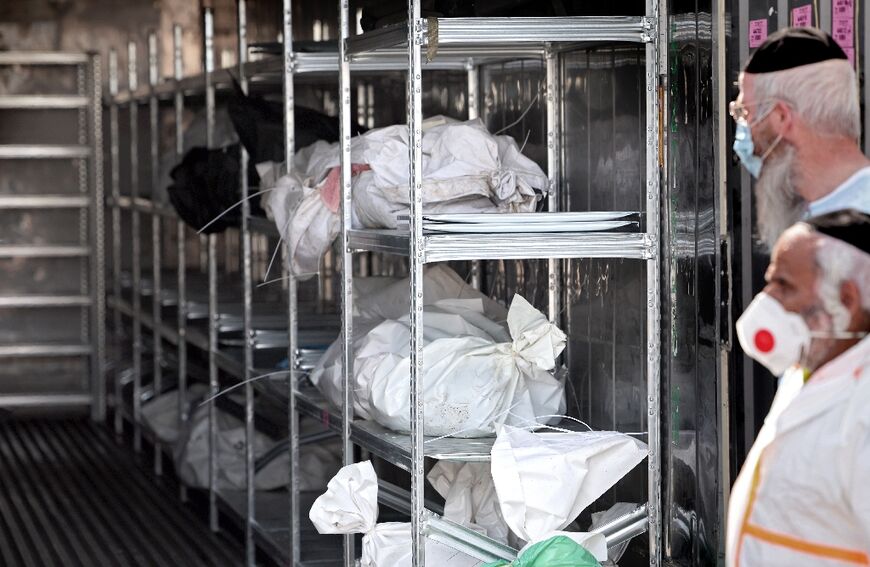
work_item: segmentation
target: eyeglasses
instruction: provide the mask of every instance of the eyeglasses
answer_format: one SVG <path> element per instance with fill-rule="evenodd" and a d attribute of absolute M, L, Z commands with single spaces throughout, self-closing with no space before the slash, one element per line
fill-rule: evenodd
<path fill-rule="evenodd" d="M 735 121 L 744 120 L 749 121 L 749 109 L 754 106 L 780 101 L 784 103 L 787 102 L 781 99 L 767 98 L 769 99 L 761 100 L 748 104 L 744 104 L 733 99 L 728 105 L 728 112 Z"/>
<path fill-rule="evenodd" d="M 729 114 L 734 121 L 744 120 L 748 120 L 749 108 L 770 102 L 776 99 L 765 99 L 767 100 L 758 101 L 748 104 L 738 103 L 736 100 L 729 103 Z"/>

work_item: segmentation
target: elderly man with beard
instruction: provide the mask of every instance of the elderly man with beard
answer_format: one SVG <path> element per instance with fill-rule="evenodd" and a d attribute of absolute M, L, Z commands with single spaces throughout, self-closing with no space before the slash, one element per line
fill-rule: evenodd
<path fill-rule="evenodd" d="M 734 149 L 748 171 L 756 178 L 757 217 L 761 240 L 770 248 L 784 230 L 798 220 L 848 208 L 870 213 L 870 162 L 858 146 L 861 134 L 859 92 L 856 75 L 844 52 L 829 35 L 815 28 L 786 28 L 771 35 L 750 58 L 739 77 L 740 94 L 730 107 L 731 116 L 737 121 Z"/>
<path fill-rule="evenodd" d="M 765 288 L 737 321 L 738 337 L 745 351 L 777 374 L 784 372 L 773 406 L 733 488 L 727 518 L 727 565 L 738 567 L 772 567 L 870 565 L 870 337 L 870 217 L 853 210 L 829 214 L 798 223 L 785 231 L 775 246 Z"/>

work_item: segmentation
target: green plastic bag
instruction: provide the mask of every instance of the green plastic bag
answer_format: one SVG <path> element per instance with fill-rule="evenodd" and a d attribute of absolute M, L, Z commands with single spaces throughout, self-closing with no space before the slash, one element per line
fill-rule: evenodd
<path fill-rule="evenodd" d="M 502 561 L 488 564 L 484 567 L 601 567 L 599 563 L 589 551 L 566 536 L 556 536 L 528 547 L 512 564 Z"/>

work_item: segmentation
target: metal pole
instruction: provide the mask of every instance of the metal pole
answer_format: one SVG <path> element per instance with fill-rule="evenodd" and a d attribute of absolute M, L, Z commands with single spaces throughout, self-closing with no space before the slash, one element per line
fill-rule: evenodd
<path fill-rule="evenodd" d="M 157 207 L 159 186 L 159 129 L 158 102 L 155 91 L 158 81 L 158 66 L 157 37 L 154 32 L 148 35 L 149 77 L 149 84 L 151 91 L 149 98 L 149 116 L 151 172 L 152 227 L 152 309 L 154 350 L 153 355 L 154 374 L 153 385 L 155 397 L 161 395 L 162 385 L 162 352 L 161 279 L 162 257 L 161 220 L 159 211 Z M 158 440 L 154 445 L 154 470 L 156 475 L 162 475 L 162 447 Z"/>
<path fill-rule="evenodd" d="M 215 234 L 208 234 L 207 239 L 207 251 L 209 312 L 209 353 L 208 357 L 210 396 L 216 396 L 219 390 L 218 371 L 216 356 L 218 338 L 217 334 L 218 312 L 217 285 L 217 239 Z M 204 11 L 204 50 L 206 106 L 206 141 L 209 148 L 213 145 L 215 113 L 215 94 L 212 82 L 212 73 L 214 69 L 214 44 L 213 8 L 207 6 Z M 211 529 L 216 532 L 219 528 L 217 498 L 218 480 L 217 433 L 217 412 L 215 403 L 213 399 L 208 405 L 209 427 L 209 509 Z"/>
<path fill-rule="evenodd" d="M 243 317 L 243 324 L 245 337 L 243 378 L 245 382 L 245 444 L 247 513 L 245 528 L 245 543 L 247 564 L 252 567 L 256 565 L 256 549 L 254 539 L 254 527 L 256 519 L 255 464 L 254 394 L 253 385 L 250 381 L 253 364 L 253 344 L 254 334 L 251 325 L 252 299 L 251 236 L 249 228 L 250 206 L 248 199 L 249 190 L 247 173 L 248 163 L 248 152 L 242 147 L 240 154 L 240 171 L 239 178 L 242 202 L 242 223 L 241 227 L 242 247 Z M 243 92 L 248 93 L 248 84 L 245 72 L 245 65 L 247 61 L 247 37 L 246 0 L 237 0 L 237 16 L 239 80 Z"/>
<path fill-rule="evenodd" d="M 560 85 L 558 63 L 558 56 L 548 47 L 546 51 L 546 97 L 547 135 L 547 154 L 549 185 L 548 202 L 548 212 L 558 212 L 559 206 L 560 164 L 560 111 L 559 91 Z M 550 323 L 559 324 L 561 291 L 560 260 L 556 259 L 548 259 L 548 310 Z"/>
<path fill-rule="evenodd" d="M 139 212 L 136 206 L 138 195 L 138 109 L 134 94 L 138 87 L 136 60 L 137 51 L 135 42 L 131 41 L 128 44 L 128 89 L 130 93 L 129 113 L 130 125 L 130 174 L 132 243 L 133 341 L 133 369 L 134 373 L 133 402 L 134 451 L 138 453 L 141 449 L 141 380 L 142 358 L 141 307 L 141 234 Z"/>
<path fill-rule="evenodd" d="M 118 68 L 117 53 L 113 48 L 109 53 L 109 91 L 111 100 L 109 110 L 112 213 L 112 250 L 113 294 L 115 305 L 113 316 L 113 323 L 116 354 L 116 359 L 120 364 L 121 358 L 121 339 L 123 334 L 122 325 L 122 315 L 120 306 L 121 298 L 121 210 L 119 204 L 120 195 L 118 106 L 117 102 L 118 88 Z M 114 378 L 114 426 L 116 435 L 123 435 L 123 419 L 122 412 L 123 398 L 120 379 L 120 368 L 116 368 Z"/>
<path fill-rule="evenodd" d="M 466 65 L 467 80 L 468 102 L 468 119 L 471 120 L 477 119 L 480 115 L 479 84 L 479 68 L 475 63 L 473 58 L 468 58 Z M 470 283 L 473 288 L 479 290 L 482 284 L 482 262 L 478 260 L 473 260 L 470 267 L 471 271 L 471 276 Z"/>
<path fill-rule="evenodd" d="M 104 216 L 105 211 L 103 159 L 102 98 L 101 61 L 99 55 L 92 55 L 90 59 L 91 75 L 91 144 L 92 148 L 91 173 L 93 188 L 92 237 L 96 253 L 92 261 L 92 327 L 94 331 L 91 338 L 93 347 L 92 364 L 92 386 L 94 401 L 91 410 L 92 420 L 105 421 L 106 409 L 105 356 L 106 331 L 105 326 L 105 243 Z"/>
<path fill-rule="evenodd" d="M 662 23 L 659 3 L 666 0 L 647 0 L 647 15 L 655 26 L 652 41 L 646 44 L 646 136 L 647 148 L 646 152 L 647 204 L 646 217 L 647 233 L 653 246 L 653 255 L 647 262 L 647 355 L 648 433 L 648 493 L 650 566 L 655 567 L 661 566 L 662 521 L 661 498 L 661 474 L 660 399 L 661 395 L 660 308 L 660 174 L 659 136 L 663 127 L 659 119 L 659 99 L 660 95 L 659 74 L 659 57 L 663 55 L 659 50 L 666 28 Z"/>
<path fill-rule="evenodd" d="M 285 268 L 287 276 L 288 322 L 289 343 L 288 348 L 288 428 L 290 459 L 289 498 L 291 537 L 289 555 L 291 559 L 291 565 L 297 565 L 301 560 L 301 539 L 299 493 L 299 417 L 297 412 L 296 395 L 298 377 L 296 373 L 296 360 L 298 348 L 298 317 L 297 282 L 292 271 L 292 262 L 289 245 L 285 245 Z M 295 151 L 294 80 L 293 32 L 292 27 L 292 0 L 283 0 L 283 48 L 284 64 L 283 79 L 284 97 L 285 165 L 288 173 L 292 170 Z"/>
<path fill-rule="evenodd" d="M 342 439 L 344 465 L 353 464 L 354 458 L 351 437 L 351 426 L 353 419 L 353 330 L 353 257 L 350 247 L 349 232 L 352 227 L 351 161 L 351 120 L 350 62 L 346 50 L 346 42 L 349 35 L 349 9 L 348 0 L 340 0 L 339 89 L 341 166 L 342 216 L 341 247 L 342 261 L 341 270 L 343 365 L 344 370 L 343 384 Z M 355 543 L 353 535 L 344 535 L 344 567 L 353 567 L 355 558 Z"/>
<path fill-rule="evenodd" d="M 422 351 L 423 345 L 423 261 L 424 245 L 422 229 L 423 192 L 422 151 L 422 101 L 421 36 L 423 23 L 420 17 L 420 0 L 408 0 L 408 69 L 407 82 L 409 149 L 410 235 L 409 265 L 410 275 L 410 317 L 411 335 L 410 340 L 411 436 L 412 448 L 411 486 L 412 562 L 413 567 L 425 566 L 424 469 L 424 413 L 422 392 L 424 375 Z"/>
<path fill-rule="evenodd" d="M 179 217 L 176 222 L 177 242 L 177 270 L 178 294 L 177 298 L 178 306 L 177 317 L 178 339 L 178 386 L 177 431 L 182 432 L 188 419 L 187 395 L 187 340 L 186 336 L 187 322 L 186 269 L 186 228 L 184 223 Z M 175 121 L 175 146 L 176 156 L 180 161 L 184 151 L 183 132 L 184 96 L 176 82 L 176 88 L 174 101 Z M 183 75 L 182 62 L 182 53 L 183 39 L 181 26 L 175 24 L 173 28 L 173 57 L 174 77 L 176 81 L 180 81 Z M 179 489 L 182 501 L 186 501 L 187 497 L 186 487 L 181 482 Z"/>

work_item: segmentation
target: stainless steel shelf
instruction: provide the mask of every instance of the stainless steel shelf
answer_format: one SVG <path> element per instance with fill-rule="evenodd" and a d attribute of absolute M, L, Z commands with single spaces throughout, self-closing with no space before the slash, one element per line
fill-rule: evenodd
<path fill-rule="evenodd" d="M 34 245 L 24 246 L 6 245 L 0 247 L 0 258 L 50 258 L 73 257 L 85 257 L 90 255 L 90 248 L 86 246 L 68 246 Z"/>
<path fill-rule="evenodd" d="M 87 407 L 91 405 L 91 397 L 85 393 L 57 393 L 53 394 L 28 395 L 26 394 L 8 394 L 0 395 L 0 407 L 7 409 L 18 409 L 33 408 L 41 410 L 56 407 L 68 408 L 77 406 L 82 407 Z"/>
<path fill-rule="evenodd" d="M 80 53 L 54 52 L 26 51 L 10 51 L 8 52 L 0 52 L 0 65 L 83 65 L 88 63 L 88 54 Z"/>
<path fill-rule="evenodd" d="M 0 145 L 0 159 L 77 159 L 90 157 L 91 149 L 89 146 L 79 145 L 8 145 Z"/>
<path fill-rule="evenodd" d="M 351 437 L 353 442 L 406 471 L 411 471 L 411 439 L 409 435 L 393 432 L 371 420 L 354 420 L 351 425 Z M 494 438 L 470 439 L 448 438 L 436 440 L 427 438 L 424 444 L 426 457 L 439 460 L 470 462 L 488 462 Z M 329 404 L 315 388 L 308 386 L 298 389 L 296 395 L 298 411 L 320 421 L 325 426 L 339 432 L 341 428 L 341 414 Z"/>
<path fill-rule="evenodd" d="M 90 206 L 90 198 L 86 195 L 2 195 L 0 198 L 0 209 L 26 209 L 49 208 L 82 208 Z"/>
<path fill-rule="evenodd" d="M 441 234 L 424 236 L 422 246 L 423 261 L 428 263 L 458 260 L 580 258 L 604 258 L 651 259 L 656 250 L 650 237 L 642 233 L 589 233 L 508 234 L 504 233 L 482 234 Z M 355 229 L 350 231 L 350 246 L 355 251 L 368 251 L 407 256 L 410 245 L 408 232 L 403 230 L 367 229 Z"/>
<path fill-rule="evenodd" d="M 269 492 L 257 491 L 255 497 L 255 513 L 254 530 L 256 543 L 275 563 L 283 565 L 289 563 L 290 535 L 288 520 L 290 516 L 289 495 L 281 491 Z M 325 536 L 317 533 L 305 514 L 301 533 L 303 546 L 302 565 L 341 566 L 342 550 L 340 536 Z M 222 510 L 230 520 L 240 526 L 245 524 L 247 509 L 245 491 L 218 490 L 218 499 Z M 311 492 L 302 492 L 300 506 L 307 511 L 318 495 Z"/>
<path fill-rule="evenodd" d="M 187 96 L 196 96 L 204 93 L 206 83 L 204 73 L 178 79 L 168 79 L 152 87 L 146 85 L 138 88 L 133 92 L 125 91 L 107 99 L 119 104 L 127 104 L 133 101 L 144 103 L 153 96 L 163 100 L 170 100 L 178 91 Z M 339 71 L 338 52 L 297 52 L 292 55 L 293 74 L 297 76 L 314 75 L 333 75 Z M 351 69 L 358 73 L 390 71 L 402 72 L 407 70 L 407 55 L 405 51 L 393 49 L 362 57 L 351 63 Z M 245 75 L 250 83 L 256 84 L 273 75 L 277 82 L 283 76 L 283 60 L 279 57 L 269 57 L 261 60 L 244 63 Z M 425 64 L 426 68 L 434 70 L 465 70 L 469 56 L 469 51 L 447 54 L 435 61 Z M 232 79 L 238 75 L 238 66 L 231 69 L 222 69 L 213 71 L 210 76 L 212 84 L 218 91 L 229 88 L 232 83 Z M 499 58 L 540 56 L 539 50 L 524 49 L 515 47 L 507 53 L 498 54 Z M 481 57 L 488 54 L 480 51 Z"/>
<path fill-rule="evenodd" d="M 422 18 L 417 23 L 420 44 L 432 51 L 442 52 L 442 47 L 460 47 L 467 53 L 467 47 L 484 47 L 497 56 L 500 46 L 539 45 L 542 49 L 547 44 L 590 42 L 621 42 L 644 43 L 652 40 L 652 24 L 649 18 L 624 16 L 604 17 L 577 16 L 573 17 L 502 17 L 480 18 Z M 408 29 L 406 22 L 367 32 L 347 39 L 347 49 L 350 56 L 391 48 L 407 47 Z"/>
<path fill-rule="evenodd" d="M 91 345 L 86 344 L 18 344 L 0 346 L 0 358 L 38 357 L 71 356 L 78 356 L 89 355 L 92 350 Z"/>
<path fill-rule="evenodd" d="M 397 466 L 410 472 L 412 463 L 411 452 L 411 436 L 394 432 L 371 420 L 355 420 L 352 425 L 352 438 L 354 442 Z M 470 439 L 448 438 L 436 440 L 436 438 L 425 438 L 424 443 L 424 456 L 438 460 L 469 462 L 488 462 L 494 438 Z"/>
<path fill-rule="evenodd" d="M 52 109 L 72 109 L 87 108 L 89 101 L 86 96 L 72 95 L 2 95 L 0 98 L 0 109 L 18 109 L 22 110 L 35 109 L 43 110 Z"/>
<path fill-rule="evenodd" d="M 87 306 L 91 304 L 91 296 L 65 295 L 52 296 L 46 295 L 36 295 L 28 296 L 24 295 L 22 296 L 0 296 L 0 308 L 5 307 L 66 307 Z"/>

